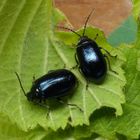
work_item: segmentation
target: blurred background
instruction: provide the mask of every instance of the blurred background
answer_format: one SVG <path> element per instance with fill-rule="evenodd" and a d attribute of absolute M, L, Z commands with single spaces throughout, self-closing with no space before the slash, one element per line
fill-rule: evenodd
<path fill-rule="evenodd" d="M 62 11 L 63 11 L 68 18 L 70 22 L 73 26 L 76 30 L 77 29 L 84 25 L 85 20 L 88 15 L 93 8 L 95 8 L 95 11 L 91 18 L 89 22 L 90 25 L 93 25 L 100 28 L 105 32 L 106 36 L 108 35 L 120 25 L 124 20 L 128 18 L 128 17 L 131 13 L 132 7 L 131 1 L 129 0 L 55 0 L 55 5 Z"/>

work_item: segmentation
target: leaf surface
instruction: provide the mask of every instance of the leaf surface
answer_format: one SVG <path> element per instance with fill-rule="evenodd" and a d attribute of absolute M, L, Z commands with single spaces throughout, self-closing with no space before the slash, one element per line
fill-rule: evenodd
<path fill-rule="evenodd" d="M 140 12 L 140 7 L 139 9 L 140 5 L 140 1 L 138 0 L 132 0 L 133 6 L 133 15 L 137 21 L 138 16 L 139 18 Z"/>
<path fill-rule="evenodd" d="M 137 27 L 138 25 L 137 32 L 137 40 L 135 44 L 133 45 L 125 45 L 127 44 L 122 45 L 121 50 L 125 55 L 126 57 L 126 63 L 124 64 L 125 74 L 127 82 L 125 89 L 126 101 L 126 102 L 123 106 L 123 111 L 124 111 L 123 115 L 116 118 L 115 118 L 114 114 L 114 110 L 111 110 L 107 108 L 103 108 L 103 109 L 96 112 L 94 114 L 91 118 L 91 122 L 90 124 L 91 128 L 89 132 L 92 131 L 93 133 L 97 133 L 102 136 L 109 139 L 115 139 L 117 133 L 124 135 L 130 139 L 139 139 L 140 131 L 140 122 L 139 118 L 140 114 L 140 106 L 139 101 L 140 97 L 139 94 L 140 88 L 139 90 L 140 84 L 140 69 L 139 64 L 140 66 L 140 59 L 139 61 L 140 55 L 140 19 L 138 18 L 140 13 L 140 1 L 138 0 L 133 0 L 133 14 L 135 18 L 137 21 Z"/>
<path fill-rule="evenodd" d="M 68 45 L 62 42 L 56 38 L 56 34 L 53 33 L 53 24 L 65 18 L 62 14 L 55 9 L 53 9 L 51 0 L 40 0 L 36 1 L 32 0 L 28 1 L 22 0 L 12 0 L 14 1 L 7 0 L 1 9 L 0 16 L 1 21 L 0 22 L 0 65 L 0 108 L 1 112 L 8 116 L 12 123 L 16 123 L 21 130 L 27 131 L 30 129 L 34 129 L 38 124 L 47 130 L 49 127 L 56 131 L 60 127 L 64 129 L 69 122 L 73 126 L 85 124 L 89 124 L 89 117 L 95 110 L 105 106 L 111 107 L 116 109 L 116 115 L 122 115 L 122 109 L 121 104 L 125 102 L 122 88 L 125 84 L 125 80 L 123 70 L 120 68 L 123 62 L 122 57 L 114 58 L 110 58 L 111 65 L 112 69 L 116 71 L 118 75 L 110 71 L 107 74 L 106 79 L 102 85 L 96 85 L 91 82 L 87 91 L 86 88 L 86 82 L 82 75 L 79 73 L 78 69 L 72 70 L 78 79 L 79 84 L 72 96 L 66 97 L 65 101 L 69 103 L 73 103 L 82 108 L 84 112 L 80 112 L 77 108 L 73 108 L 69 106 L 59 104 L 56 100 L 51 100 L 46 102 L 51 105 L 51 110 L 48 117 L 47 114 L 48 110 L 47 109 L 29 102 L 22 92 L 15 74 L 16 71 L 20 76 L 23 85 L 26 91 L 28 92 L 32 86 L 33 76 L 37 78 L 45 74 L 50 70 L 60 69 L 65 67 L 69 69 L 76 65 L 74 58 L 75 50 Z M 94 38 L 98 32 L 99 36 L 97 40 L 99 45 L 103 46 L 113 54 L 119 54 L 119 52 L 111 47 L 106 41 L 102 32 L 96 29 L 90 28 L 86 32 L 90 37 Z M 78 38 L 70 33 L 61 33 L 62 38 L 71 44 L 77 42 Z"/>
<path fill-rule="evenodd" d="M 33 130 L 26 132 L 23 131 L 18 128 L 15 124 L 11 123 L 11 121 L 7 118 L 9 117 L 2 115 L 4 114 L 0 114 L 0 139 L 3 140 L 30 140 L 28 139 L 33 140 L 40 140 L 47 134 L 46 131 L 45 131 L 41 128 L 39 127 Z"/>
<path fill-rule="evenodd" d="M 125 88 L 126 102 L 123 106 L 123 110 L 124 112 L 122 116 L 115 117 L 114 112 L 115 111 L 107 108 L 103 108 L 100 110 L 99 110 L 93 114 L 90 120 L 90 132 L 96 133 L 106 138 L 114 140 L 116 138 L 116 134 L 121 134 L 126 136 L 131 139 L 138 139 L 140 132 L 140 118 L 139 120 L 140 112 L 140 102 L 139 104 L 140 97 L 140 93 L 139 95 L 140 89 L 140 72 L 139 65 L 140 51 L 136 49 L 133 47 L 126 45 L 122 45 L 121 51 L 123 51 L 124 52 L 127 59 L 127 60 L 124 66 L 127 83 Z"/>

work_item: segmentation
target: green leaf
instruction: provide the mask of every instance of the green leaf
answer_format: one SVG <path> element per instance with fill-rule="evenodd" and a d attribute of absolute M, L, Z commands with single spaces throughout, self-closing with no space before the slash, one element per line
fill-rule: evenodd
<path fill-rule="evenodd" d="M 95 36 L 98 32 L 99 36 L 97 39 L 99 45 L 103 46 L 114 55 L 119 54 L 117 59 L 113 58 L 110 58 L 112 69 L 116 71 L 118 75 L 110 71 L 107 74 L 106 79 L 102 85 L 96 85 L 90 82 L 88 90 L 86 90 L 86 81 L 77 69 L 71 71 L 78 77 L 79 84 L 73 96 L 66 97 L 66 102 L 76 104 L 84 110 L 84 113 L 75 108 L 69 107 L 65 105 L 61 105 L 53 100 L 46 102 L 51 105 L 51 110 L 48 117 L 47 114 L 48 110 L 47 109 L 29 102 L 24 95 L 19 85 L 19 83 L 16 77 L 15 72 L 19 74 L 24 87 L 27 92 L 30 90 L 32 83 L 32 78 L 35 74 L 36 79 L 37 78 L 48 72 L 46 71 L 63 68 L 64 64 L 68 70 L 76 64 L 74 58 L 75 49 L 71 48 L 67 44 L 61 43 L 61 40 L 58 40 L 53 33 L 53 24 L 65 18 L 64 16 L 57 12 L 56 9 L 53 9 L 51 0 L 40 0 L 36 1 L 32 0 L 27 1 L 23 0 L 6 0 L 0 13 L 0 36 L 0 84 L 0 111 L 4 114 L 8 116 L 12 123 L 16 123 L 21 130 L 27 131 L 34 128 L 39 125 L 47 130 L 49 127 L 56 131 L 60 127 L 64 129 L 69 122 L 73 126 L 89 124 L 89 117 L 95 110 L 105 106 L 111 107 L 116 109 L 116 115 L 122 115 L 122 109 L 121 104 L 125 102 L 122 88 L 125 84 L 125 79 L 123 71 L 121 68 L 122 62 L 123 64 L 122 55 L 120 58 L 120 52 L 108 45 L 102 32 L 96 29 L 89 28 L 86 33 L 91 37 Z M 73 40 L 77 41 L 76 37 L 70 33 L 62 33 L 64 41 L 70 34 L 71 36 L 69 39 L 70 44 L 74 43 Z M 57 15 L 55 20 L 54 15 Z"/>
<path fill-rule="evenodd" d="M 39 127 L 31 131 L 27 132 L 25 132 L 19 129 L 16 125 L 11 123 L 11 122 L 8 118 L 8 117 L 1 114 L 0 115 L 0 139 L 3 140 L 30 140 L 28 139 L 33 140 L 41 140 L 44 136 L 45 138 L 46 133 L 43 129 Z"/>
<path fill-rule="evenodd" d="M 138 16 L 139 18 L 140 12 L 140 1 L 138 0 L 132 0 L 133 4 L 133 15 L 137 21 Z"/>
<path fill-rule="evenodd" d="M 122 116 L 115 118 L 114 112 L 115 111 L 107 108 L 102 108 L 101 110 L 97 110 L 92 116 L 90 120 L 90 128 L 89 133 L 97 133 L 105 138 L 114 140 L 115 139 L 117 134 L 121 134 L 127 136 L 129 140 L 130 139 L 138 139 L 140 134 L 140 122 L 139 118 L 140 114 L 139 106 L 140 106 L 139 102 L 140 96 L 139 98 L 139 93 L 140 81 L 139 83 L 140 75 L 140 70 L 139 63 L 140 53 L 139 49 L 140 43 L 140 31 L 139 33 L 140 27 L 140 21 L 138 18 L 137 22 L 138 24 L 137 35 L 137 39 L 135 47 L 133 47 L 126 45 L 122 45 L 121 51 L 125 54 L 126 58 L 126 62 L 124 66 L 126 78 L 127 80 L 126 89 L 125 87 L 126 102 L 123 106 L 123 110 L 124 112 Z M 139 1 L 134 1 L 134 13 L 136 20 L 139 14 Z M 111 43 L 114 43 L 112 39 L 110 39 Z M 122 138 L 124 139 L 122 140 L 127 139 L 127 138 Z"/>
<path fill-rule="evenodd" d="M 21 79 L 25 79 L 22 77 L 30 77 L 25 81 L 22 82 L 25 83 L 25 88 L 26 86 L 30 87 L 31 79 L 34 74 L 39 74 L 45 69 L 44 65 L 46 53 L 44 56 L 38 52 L 45 51 L 48 43 L 47 31 L 48 33 L 50 29 L 50 17 L 49 13 L 51 12 L 50 7 L 51 9 L 51 1 L 41 0 L 36 1 L 32 0 L 28 1 L 22 0 L 12 0 L 14 1 L 7 0 L 4 4 L 0 14 L 0 20 L 1 18 L 0 25 L 0 62 L 1 63 L 0 70 L 0 88 L 1 86 L 0 95 L 0 100 L 1 98 L 0 105 L 1 111 L 9 116 L 10 120 L 17 123 L 23 130 L 27 130 L 29 128 L 33 128 L 37 125 L 39 119 L 43 124 L 43 119 L 44 117 L 45 124 L 46 120 L 45 115 L 40 118 L 41 114 L 45 114 L 45 110 L 41 109 L 40 110 L 30 104 L 20 91 L 19 85 L 15 75 L 15 71 L 22 75 Z"/>
<path fill-rule="evenodd" d="M 96 40 L 98 44 L 106 49 L 115 55 L 115 53 L 118 53 L 119 55 L 118 60 L 113 58 L 112 60 L 110 57 L 111 63 L 112 61 L 111 66 L 114 70 L 119 71 L 117 72 L 121 75 L 115 75 L 109 71 L 108 75 L 107 76 L 106 81 L 101 85 L 96 85 L 92 83 L 90 84 L 91 86 L 91 90 L 97 92 L 97 94 L 95 93 L 97 98 L 101 99 L 101 102 L 102 105 L 100 106 L 109 106 L 110 102 L 109 100 L 105 100 L 109 103 L 106 104 L 102 103 L 103 102 L 102 99 L 104 98 L 108 98 L 108 94 L 105 94 L 105 90 L 104 92 L 103 89 L 109 90 L 106 92 L 111 92 L 111 90 L 113 95 L 114 95 L 113 90 L 114 88 L 117 92 L 116 91 L 116 95 L 117 93 L 122 96 L 122 102 L 124 98 L 124 97 L 121 90 L 123 89 L 119 88 L 121 89 L 117 91 L 117 88 L 120 86 L 123 87 L 121 84 L 125 85 L 124 84 L 125 79 L 123 75 L 123 71 L 120 68 L 121 64 L 122 66 L 122 60 L 121 62 L 120 58 L 124 60 L 124 58 L 117 50 L 117 49 L 112 48 L 106 41 L 105 37 L 102 31 L 99 30 L 95 28 L 89 27 L 88 27 L 86 31 L 86 35 L 90 37 L 91 38 L 95 38 L 96 34 L 98 34 L 97 40 Z M 64 32 L 61 32 L 57 33 L 58 38 L 62 40 L 65 44 L 66 47 L 66 44 L 69 45 L 69 49 L 65 50 L 68 51 L 70 54 L 70 50 L 72 50 L 71 45 L 77 43 L 78 37 L 74 35 L 73 34 L 73 33 Z M 75 53 L 75 51 L 74 50 L 73 54 L 69 55 L 68 58 L 69 56 L 68 60 L 72 60 L 75 61 L 73 57 Z M 82 76 L 78 76 L 77 73 L 75 73 L 77 76 L 80 81 L 81 79 L 81 83 L 83 83 L 85 85 L 82 81 Z M 121 83 L 120 85 L 119 84 L 116 85 L 116 84 L 112 82 L 114 81 L 115 83 L 115 79 L 117 83 L 118 79 Z M 90 108 L 94 102 L 95 101 L 91 101 L 92 102 L 87 104 L 91 105 L 88 107 Z M 78 32 L 80 35 L 83 31 L 84 30 L 79 30 Z M 68 53 L 64 52 L 65 55 L 68 55 L 66 54 Z M 72 65 L 68 67 L 72 67 L 73 64 L 70 64 Z M 99 92 L 103 92 L 103 94 L 102 94 Z M 87 94 L 86 95 L 86 96 L 91 95 Z M 115 86 L 119 86 L 118 87 L 113 87 Z M 110 84 L 114 84 L 112 86 Z M 100 95 L 100 93 L 101 94 L 101 98 Z M 115 101 L 113 98 L 112 99 Z M 93 88 L 92 86 L 93 84 Z M 112 89 L 110 88 L 112 87 Z M 119 94 L 120 93 L 122 94 Z M 118 102 L 118 99 L 117 100 Z"/>
<path fill-rule="evenodd" d="M 45 138 L 44 136 L 43 140 L 51 140 L 49 139 L 54 140 L 77 140 L 73 137 L 72 133 L 72 129 L 67 129 L 67 128 L 64 130 L 60 130 L 60 129 L 56 131 L 57 132 L 51 131 Z"/>
<path fill-rule="evenodd" d="M 113 107 L 117 110 L 116 114 L 121 116 L 122 112 L 120 104 L 120 103 L 124 103 L 124 97 L 122 92 L 122 88 L 125 83 L 125 79 L 123 75 L 123 72 L 120 67 L 122 63 L 120 60 L 116 61 L 113 58 L 112 63 L 113 61 L 112 68 L 116 69 L 116 71 L 121 75 L 114 75 L 114 73 L 110 72 L 108 74 L 106 78 L 106 80 L 103 85 L 98 86 L 92 83 L 91 82 L 87 91 L 86 88 L 86 83 L 85 79 L 81 75 L 78 70 L 73 70 L 74 73 L 77 77 L 79 81 L 79 85 L 77 89 L 76 95 L 71 98 L 73 99 L 69 99 L 70 102 L 79 105 L 84 110 L 84 114 L 83 115 L 78 112 L 70 111 L 71 122 L 69 122 L 72 126 L 76 126 L 79 124 L 83 124 L 83 121 L 85 124 L 89 124 L 88 119 L 88 118 L 92 112 L 99 108 L 103 106 L 108 106 Z M 62 43 L 60 41 L 56 43 L 53 42 L 55 48 L 57 53 L 65 65 L 68 69 L 72 68 L 75 64 L 74 56 L 75 52 L 75 49 Z M 72 35 L 74 34 L 64 32 L 60 32 L 56 34 L 68 44 L 71 44 L 77 42 L 77 38 Z M 87 33 L 89 36 L 93 36 L 93 33 L 96 34 L 98 33 L 100 37 L 96 40 L 99 40 L 100 44 L 105 44 L 105 47 L 113 50 L 113 48 L 109 46 L 106 42 L 104 37 L 99 30 L 90 28 L 88 30 L 87 28 Z M 55 127 L 58 122 L 54 120 L 53 126 L 55 123 Z M 59 117 L 63 120 L 64 116 Z M 117 86 L 116 82 L 118 83 L 119 80 L 120 85 L 118 84 Z M 56 115 L 56 114 L 52 115 L 54 116 L 53 119 Z M 115 90 L 114 92 L 113 90 L 113 86 Z M 51 123 L 47 125 L 51 126 Z M 63 123 L 59 120 L 61 124 Z M 82 32 L 82 30 L 78 32 Z M 111 98 L 110 99 L 110 100 L 107 99 Z M 66 113 L 65 116 L 67 116 Z"/>
<path fill-rule="evenodd" d="M 126 20 L 115 30 L 109 35 L 108 40 L 109 43 L 114 46 L 118 46 L 123 43 L 128 43 L 126 44 L 133 43 L 135 40 L 136 42 L 137 30 L 137 24 L 133 17 L 131 16 L 129 16 L 127 20 Z"/>
<path fill-rule="evenodd" d="M 86 134 L 89 133 L 86 129 L 86 132 L 85 129 L 80 129 L 80 130 L 79 132 L 75 131 L 75 128 L 73 127 L 69 127 L 65 128 L 65 130 L 59 129 L 55 132 L 53 131 L 49 131 L 49 133 L 41 140 L 51 140 L 49 139 L 54 140 L 108 140 L 101 137 L 96 134 L 92 134 L 92 137 L 91 134 L 89 135 Z M 117 140 L 116 138 L 115 140 Z"/>
<path fill-rule="evenodd" d="M 114 140 L 116 137 L 116 133 L 118 133 L 127 136 L 128 138 L 137 139 L 138 139 L 140 132 L 140 101 L 139 103 L 140 95 L 139 93 L 140 89 L 140 69 L 139 65 L 140 51 L 136 49 L 133 47 L 131 47 L 123 45 L 123 46 L 121 49 L 122 52 L 124 52 L 127 59 L 127 60 L 124 66 L 127 83 L 125 88 L 126 102 L 123 106 L 123 111 L 124 111 L 123 115 L 115 118 L 114 114 L 114 110 L 109 109 L 107 108 L 103 108 L 103 109 L 96 112 L 95 112 L 91 118 L 90 123 L 90 131 L 94 132 L 92 133 L 97 133 L 102 136 L 109 139 L 113 139 Z"/>

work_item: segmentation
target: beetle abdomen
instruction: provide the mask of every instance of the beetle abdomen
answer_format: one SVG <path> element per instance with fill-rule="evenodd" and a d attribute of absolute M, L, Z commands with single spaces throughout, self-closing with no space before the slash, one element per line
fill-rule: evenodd
<path fill-rule="evenodd" d="M 35 84 L 36 86 L 39 90 L 40 94 L 42 94 L 46 99 L 48 98 L 61 97 L 66 95 L 75 88 L 76 82 L 76 78 L 73 73 L 72 73 L 69 71 L 65 69 L 59 69 L 61 70 L 56 70 L 52 72 L 47 74 L 35 81 Z"/>
<path fill-rule="evenodd" d="M 95 42 L 91 42 L 91 39 L 90 41 L 84 42 L 81 43 L 77 48 L 77 55 L 80 67 L 80 68 L 82 72 L 86 78 L 93 81 L 98 84 L 99 83 L 100 83 L 104 80 L 107 70 L 107 65 L 104 57 L 99 48 Z"/>

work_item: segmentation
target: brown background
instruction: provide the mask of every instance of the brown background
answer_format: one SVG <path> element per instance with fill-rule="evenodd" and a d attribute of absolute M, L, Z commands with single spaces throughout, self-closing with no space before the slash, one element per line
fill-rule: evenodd
<path fill-rule="evenodd" d="M 130 0 L 55 0 L 55 5 L 62 11 L 63 11 L 68 18 L 75 29 L 77 29 L 81 27 L 84 23 L 87 16 L 94 7 L 95 11 L 91 18 L 89 22 L 89 24 L 93 25 L 102 29 L 105 33 L 107 35 L 116 28 L 130 15 L 132 7 L 131 5 L 132 5 Z"/>

